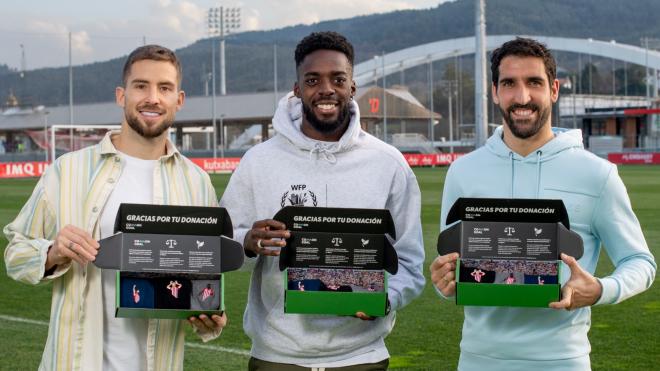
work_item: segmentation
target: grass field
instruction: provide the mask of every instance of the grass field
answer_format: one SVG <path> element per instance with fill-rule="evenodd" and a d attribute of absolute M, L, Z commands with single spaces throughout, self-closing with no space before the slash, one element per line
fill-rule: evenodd
<path fill-rule="evenodd" d="M 397 313 L 397 324 L 386 342 L 391 354 L 391 369 L 446 370 L 455 369 L 458 360 L 460 333 L 463 317 L 462 308 L 439 299 L 434 292 L 428 278 L 428 265 L 436 255 L 434 246 L 438 231 L 439 210 L 443 183 L 446 169 L 416 169 L 423 198 L 422 214 L 426 253 L 425 272 L 427 283 L 423 294 L 410 305 Z M 590 336 L 592 347 L 592 365 L 595 370 L 656 370 L 660 364 L 660 289 L 657 284 L 648 291 L 619 305 L 594 308 Z M 31 287 L 9 280 L 3 263 L 0 269 L 0 370 L 34 370 L 38 365 L 47 334 L 50 300 L 50 285 Z M 246 300 L 250 272 L 233 272 L 228 274 L 225 294 L 229 324 L 220 338 L 204 347 L 190 332 L 187 336 L 185 367 L 189 370 L 245 370 L 248 357 L 232 350 L 249 351 L 250 341 L 242 332 L 242 315 Z M 620 166 L 620 173 L 628 189 L 635 210 L 641 222 L 647 240 L 654 256 L 660 256 L 660 166 Z M 4 226 L 13 219 L 30 194 L 37 180 L 0 180 L 0 226 Z M 604 253 L 599 264 L 597 274 L 603 276 L 612 270 L 612 265 Z M 212 177 L 217 193 L 221 195 L 229 177 L 220 175 Z M 0 250 L 4 251 L 6 240 L 0 238 Z"/>

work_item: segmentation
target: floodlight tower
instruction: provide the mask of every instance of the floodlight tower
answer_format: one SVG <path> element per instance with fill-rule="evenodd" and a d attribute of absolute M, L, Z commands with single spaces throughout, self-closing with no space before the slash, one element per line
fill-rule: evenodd
<path fill-rule="evenodd" d="M 220 7 L 210 8 L 208 12 L 207 22 L 209 35 L 211 38 L 218 37 L 220 41 L 220 75 L 221 79 L 220 92 L 221 95 L 226 95 L 225 53 L 225 36 L 240 28 L 240 8 L 236 7 L 232 8 L 225 8 L 221 6 Z M 213 136 L 213 157 L 217 158 L 217 143 L 216 120 L 216 91 L 215 84 L 216 80 L 215 69 L 215 42 L 212 38 L 211 42 L 212 48 L 212 114 Z M 221 157 L 224 157 L 224 140 L 221 140 Z M 223 133 L 223 122 L 221 119 L 221 125 L 220 132 Z"/>
<path fill-rule="evenodd" d="M 26 66 L 26 60 L 24 44 L 20 44 L 21 54 L 21 66 L 20 77 L 22 80 L 25 76 Z"/>
<path fill-rule="evenodd" d="M 475 38 L 476 42 L 475 49 L 475 150 L 485 144 L 488 133 L 487 100 L 487 88 L 486 43 L 485 6 L 485 0 L 475 0 Z"/>
<path fill-rule="evenodd" d="M 228 8 L 221 6 L 220 7 L 210 8 L 208 12 L 208 29 L 211 37 L 218 37 L 220 42 L 220 95 L 226 95 L 225 61 L 225 37 L 239 29 L 241 24 L 240 17 L 241 9 L 237 7 L 232 7 Z"/>

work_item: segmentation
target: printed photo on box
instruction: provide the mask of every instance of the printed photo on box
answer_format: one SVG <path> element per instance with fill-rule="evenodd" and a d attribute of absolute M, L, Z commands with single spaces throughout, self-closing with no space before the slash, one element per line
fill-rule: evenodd
<path fill-rule="evenodd" d="M 289 268 L 287 272 L 288 278 L 288 289 L 299 291 L 325 291 L 348 292 L 383 292 L 385 275 L 384 271 L 344 269 L 308 268 Z"/>
<path fill-rule="evenodd" d="M 200 310 L 218 310 L 220 305 L 220 284 L 219 280 L 192 280 L 191 309 Z"/>
<path fill-rule="evenodd" d="M 480 259 L 462 259 L 460 262 L 459 282 L 474 283 L 520 284 L 558 284 L 558 273 L 557 275 L 558 263 L 555 261 L 536 261 L 514 260 Z"/>
<path fill-rule="evenodd" d="M 492 260 L 468 259 L 460 259 L 460 265 L 459 282 L 480 283 L 494 283 L 495 279 L 495 272 L 492 264 Z"/>
<path fill-rule="evenodd" d="M 524 284 L 536 284 L 540 285 L 547 284 L 558 284 L 558 261 L 527 261 L 524 276 Z"/>
<path fill-rule="evenodd" d="M 154 308 L 154 303 L 155 301 L 153 284 L 151 280 L 142 278 L 131 278 L 127 277 L 122 279 L 119 287 L 121 291 L 120 296 L 120 303 L 121 307 L 136 308 Z"/>

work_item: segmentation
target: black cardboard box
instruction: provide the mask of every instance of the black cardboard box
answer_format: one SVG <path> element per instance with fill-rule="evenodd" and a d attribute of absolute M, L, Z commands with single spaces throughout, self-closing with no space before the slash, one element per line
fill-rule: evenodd
<path fill-rule="evenodd" d="M 396 274 L 398 267 L 398 258 L 391 241 L 396 236 L 393 222 L 389 210 L 309 207 L 298 207 L 288 206 L 278 212 L 273 219 L 283 222 L 291 232 L 291 237 L 287 241 L 287 246 L 281 250 L 279 265 L 283 273 L 285 292 L 285 313 L 354 315 L 359 311 L 371 316 L 383 316 L 387 314 L 387 284 L 388 274 Z"/>
<path fill-rule="evenodd" d="M 99 241 L 101 246 L 94 264 L 100 268 L 117 269 L 116 298 L 116 317 L 127 317 L 184 319 L 204 313 L 209 315 L 224 312 L 224 272 L 239 269 L 243 262 L 244 254 L 241 244 L 231 239 L 233 233 L 230 217 L 224 208 L 159 205 L 121 204 L 115 222 L 115 234 Z"/>
<path fill-rule="evenodd" d="M 561 282 L 559 256 L 562 252 L 579 259 L 584 251 L 581 237 L 570 229 L 568 215 L 561 200 L 521 199 L 459 198 L 448 212 L 446 224 L 450 226 L 439 234 L 437 246 L 440 256 L 456 251 L 460 255 L 456 271 L 456 303 L 460 305 L 546 307 L 551 302 L 560 300 Z"/>

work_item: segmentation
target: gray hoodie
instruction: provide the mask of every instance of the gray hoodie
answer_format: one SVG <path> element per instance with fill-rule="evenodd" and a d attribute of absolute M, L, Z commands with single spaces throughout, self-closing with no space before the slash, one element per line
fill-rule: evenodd
<path fill-rule="evenodd" d="M 420 214 L 420 193 L 416 178 L 399 151 L 363 131 L 360 126 L 358 105 L 351 101 L 351 121 L 345 133 L 338 142 L 322 142 L 308 138 L 301 132 L 302 114 L 301 101 L 290 93 L 280 101 L 273 120 L 273 126 L 277 134 L 271 139 L 252 148 L 246 153 L 232 177 L 221 201 L 221 205 L 227 208 L 234 224 L 236 241 L 243 242 L 245 235 L 255 221 L 270 218 L 284 206 L 292 205 L 389 209 L 394 219 L 397 237 L 395 246 L 399 259 L 399 272 L 389 278 L 388 295 L 392 310 L 388 316 L 365 322 L 357 318 L 326 315 L 283 314 L 284 288 L 282 274 L 278 268 L 278 257 L 259 256 L 246 264 L 254 264 L 246 311 L 244 317 L 244 330 L 252 340 L 252 356 L 272 362 L 300 364 L 331 362 L 347 359 L 375 350 L 384 350 L 384 337 L 392 330 L 396 310 L 403 307 L 420 294 L 424 285 L 422 266 L 424 259 Z"/>

